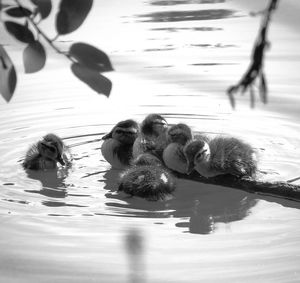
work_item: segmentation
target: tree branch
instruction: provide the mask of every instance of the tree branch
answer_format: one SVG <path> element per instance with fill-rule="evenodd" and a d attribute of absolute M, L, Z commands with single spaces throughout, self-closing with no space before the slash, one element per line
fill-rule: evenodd
<path fill-rule="evenodd" d="M 266 37 L 271 17 L 272 12 L 277 8 L 278 0 L 270 0 L 270 3 L 264 14 L 266 15 L 263 19 L 258 37 L 255 43 L 252 56 L 252 60 L 248 69 L 241 79 L 237 84 L 232 86 L 228 88 L 227 93 L 229 97 L 231 104 L 234 109 L 235 105 L 235 101 L 234 94 L 239 91 L 243 93 L 252 87 L 257 77 L 260 76 L 261 80 L 261 86 L 259 89 L 261 99 L 263 103 L 267 103 L 267 90 L 265 78 L 263 71 L 264 52 L 265 48 L 268 44 Z M 250 90 L 251 100 L 251 107 L 254 107 L 254 93 Z"/>
<path fill-rule="evenodd" d="M 195 181 L 207 184 L 211 184 L 216 185 L 228 187 L 245 191 L 251 193 L 259 194 L 284 198 L 296 201 L 300 201 L 300 185 L 296 185 L 286 182 L 268 182 L 260 181 L 255 179 L 247 178 L 238 178 L 234 176 L 230 175 L 220 175 L 213 178 L 205 178 L 201 176 L 196 172 L 195 172 L 190 175 L 176 174 L 178 177 Z"/>

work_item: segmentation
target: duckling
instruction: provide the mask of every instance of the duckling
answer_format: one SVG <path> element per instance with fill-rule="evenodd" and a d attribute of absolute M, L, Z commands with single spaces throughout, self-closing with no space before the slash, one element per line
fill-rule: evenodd
<path fill-rule="evenodd" d="M 185 124 L 180 123 L 171 127 L 167 131 L 167 140 L 168 144 L 166 148 L 164 149 L 163 154 L 163 160 L 166 166 L 170 169 L 180 173 L 186 174 L 188 167 L 187 160 L 183 152 L 183 148 L 186 143 L 192 139 L 192 132 L 189 126 Z"/>
<path fill-rule="evenodd" d="M 120 175 L 120 181 L 118 191 L 122 191 L 132 196 L 136 196 L 150 200 L 154 201 L 158 200 L 162 200 L 170 196 L 175 189 L 176 184 L 175 179 L 171 173 L 165 168 L 159 158 L 149 153 L 144 153 L 137 157 L 133 162 L 134 165 L 128 169 Z"/>
<path fill-rule="evenodd" d="M 54 134 L 50 133 L 43 137 L 43 139 L 30 147 L 27 152 L 23 164 L 22 164 L 25 169 L 38 170 L 57 169 L 57 162 L 61 164 L 62 166 L 67 165 L 67 166 L 71 165 L 71 156 L 68 148 L 63 142 L 60 137 Z"/>
<path fill-rule="evenodd" d="M 122 169 L 130 164 L 132 156 L 132 147 L 135 141 L 138 136 L 139 130 L 139 125 L 133 120 L 129 119 L 117 123 L 109 133 L 102 137 L 103 143 L 101 147 L 101 151 L 104 158 L 111 164 L 113 168 Z"/>
<path fill-rule="evenodd" d="M 218 175 L 229 174 L 239 177 L 253 177 L 257 170 L 256 154 L 253 148 L 248 144 L 236 138 L 232 137 L 219 136 L 212 139 L 208 142 L 200 139 L 192 141 L 186 144 L 184 148 L 184 153 L 188 161 L 188 174 L 194 169 L 201 175 L 207 178 L 214 177 Z"/>
<path fill-rule="evenodd" d="M 135 141 L 133 147 L 133 157 L 136 158 L 141 154 L 146 152 L 150 152 L 156 155 L 161 159 L 163 150 L 166 145 L 166 135 L 165 135 L 168 125 L 166 121 L 163 117 L 158 114 L 150 114 L 141 122 L 141 132 L 139 136 Z"/>

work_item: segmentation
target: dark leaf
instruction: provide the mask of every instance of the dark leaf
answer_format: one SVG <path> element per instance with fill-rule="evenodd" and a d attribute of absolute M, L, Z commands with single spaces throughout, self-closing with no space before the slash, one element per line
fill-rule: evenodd
<path fill-rule="evenodd" d="M 78 78 L 85 83 L 91 88 L 97 92 L 103 94 L 108 97 L 110 94 L 112 86 L 112 84 L 110 80 L 100 74 L 95 70 L 87 67 L 78 63 L 73 63 L 71 67 L 73 74 Z"/>
<path fill-rule="evenodd" d="M 40 42 L 36 41 L 31 43 L 25 48 L 25 49 L 23 53 L 23 60 L 25 69 L 25 73 L 32 73 L 36 72 L 40 70 L 44 67 L 46 60 L 46 54 L 45 50 L 43 46 Z"/>
<path fill-rule="evenodd" d="M 100 72 L 111 71 L 113 70 L 113 68 L 110 61 L 108 56 L 102 51 L 98 49 L 93 46 L 83 43 L 76 43 L 71 46 L 71 47 L 69 51 L 69 55 L 70 55 L 77 60 L 80 64 L 84 65 L 89 68 L 94 69 Z"/>
<path fill-rule="evenodd" d="M 17 81 L 17 77 L 15 69 L 13 63 L 3 47 L 3 46 L 0 45 L 0 92 L 4 99 L 8 102 L 9 102 L 12 97 L 15 90 Z"/>
<path fill-rule="evenodd" d="M 17 39 L 25 43 L 29 43 L 34 42 L 34 36 L 32 32 L 25 26 L 14 22 L 8 21 L 6 21 L 5 24 L 7 31 Z"/>
<path fill-rule="evenodd" d="M 56 27 L 58 34 L 62 34 L 61 35 L 70 33 L 74 31 L 83 23 L 89 12 L 92 6 L 93 2 L 93 0 L 62 0 L 59 7 L 59 11 L 56 18 Z"/>
<path fill-rule="evenodd" d="M 265 104 L 267 103 L 267 86 L 265 78 L 264 73 L 261 73 L 260 78 L 259 91 L 262 102 Z"/>
<path fill-rule="evenodd" d="M 38 10 L 42 18 L 43 19 L 47 18 L 49 15 L 52 9 L 52 4 L 51 0 L 31 0 L 32 3 L 37 6 Z"/>
<path fill-rule="evenodd" d="M 16 18 L 29 17 L 32 13 L 29 9 L 22 7 L 15 7 L 11 8 L 5 11 L 9 16 L 16 17 Z"/>

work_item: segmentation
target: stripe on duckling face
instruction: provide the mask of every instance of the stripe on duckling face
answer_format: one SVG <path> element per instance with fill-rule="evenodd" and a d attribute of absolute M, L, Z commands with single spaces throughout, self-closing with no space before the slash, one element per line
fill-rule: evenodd
<path fill-rule="evenodd" d="M 134 140 L 136 139 L 138 134 L 138 130 L 134 127 L 129 127 L 125 128 L 121 127 L 116 127 L 113 132 L 111 137 L 117 140 L 122 143 L 129 144 L 133 144 Z"/>
<path fill-rule="evenodd" d="M 117 127 L 114 131 L 114 133 L 118 134 L 122 134 L 133 135 L 138 133 L 136 132 L 138 132 L 136 128 L 132 127 L 125 128 Z"/>

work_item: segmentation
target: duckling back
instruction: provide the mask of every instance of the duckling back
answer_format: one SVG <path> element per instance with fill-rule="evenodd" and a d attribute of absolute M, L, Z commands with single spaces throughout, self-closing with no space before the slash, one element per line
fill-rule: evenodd
<path fill-rule="evenodd" d="M 24 160 L 22 164 L 23 168 L 26 169 L 34 170 L 38 170 L 55 169 L 56 167 L 56 162 L 53 160 L 43 158 L 43 157 L 39 152 L 39 151 L 36 143 L 29 148 L 27 152 Z"/>
<path fill-rule="evenodd" d="M 134 166 L 126 170 L 120 177 L 119 191 L 122 191 L 132 196 L 136 196 L 150 200 L 161 200 L 172 194 L 175 189 L 175 180 L 171 173 L 162 167 L 153 165 L 142 165 L 138 166 Z"/>
<path fill-rule="evenodd" d="M 238 176 L 254 176 L 257 170 L 257 164 L 256 153 L 252 147 L 248 144 L 239 139 L 232 137 L 221 137 L 223 136 L 215 138 L 210 141 L 209 145 L 211 152 L 210 161 L 210 167 L 212 170 L 216 170 Z"/>

